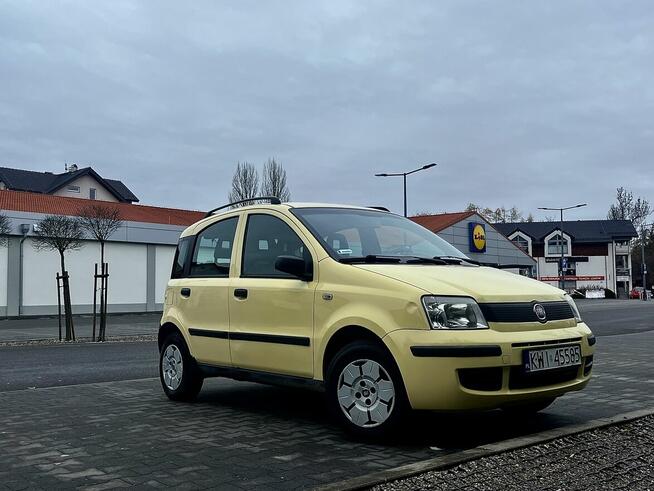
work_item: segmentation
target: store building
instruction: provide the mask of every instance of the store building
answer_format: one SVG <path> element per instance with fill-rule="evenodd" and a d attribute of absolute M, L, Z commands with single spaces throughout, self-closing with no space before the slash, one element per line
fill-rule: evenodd
<path fill-rule="evenodd" d="M 118 208 L 123 224 L 106 243 L 105 258 L 109 265 L 108 312 L 153 312 L 162 310 L 164 291 L 170 276 L 172 261 L 180 233 L 188 226 L 204 216 L 202 212 L 138 205 L 125 202 L 109 202 L 48 194 L 4 190 L 0 190 L 0 211 L 10 219 L 11 231 L 0 251 L 0 317 L 9 316 L 52 315 L 57 313 L 57 290 L 55 276 L 60 268 L 58 253 L 51 251 L 37 251 L 34 247 L 34 225 L 48 215 L 60 215 L 77 216 L 84 207 L 90 204 Z M 100 262 L 100 244 L 93 240 L 85 240 L 82 249 L 66 252 L 66 266 L 70 275 L 71 297 L 74 314 L 91 312 L 93 305 L 94 264 Z"/>
<path fill-rule="evenodd" d="M 470 211 L 466 212 L 415 216 L 410 219 L 437 234 L 472 259 L 491 265 L 499 264 L 509 271 L 528 276 L 535 276 L 536 261 L 516 244 L 509 240 L 489 222 L 476 212 Z"/>
<path fill-rule="evenodd" d="M 537 261 L 537 278 L 558 287 L 563 276 L 565 289 L 569 291 L 577 290 L 607 288 L 621 297 L 626 297 L 632 288 L 631 269 L 631 240 L 638 235 L 632 223 L 627 220 L 588 220 L 586 221 L 564 221 L 562 227 L 560 222 L 533 222 L 499 223 L 494 226 L 518 247 Z M 563 248 L 563 275 L 560 274 L 561 250 Z"/>

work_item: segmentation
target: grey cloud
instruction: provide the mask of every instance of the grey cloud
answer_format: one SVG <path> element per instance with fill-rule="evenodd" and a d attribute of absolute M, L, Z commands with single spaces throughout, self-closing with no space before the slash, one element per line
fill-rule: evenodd
<path fill-rule="evenodd" d="M 259 164 L 274 155 L 287 166 L 293 199 L 387 205 L 401 212 L 401 181 L 372 177 L 375 172 L 407 169 L 436 160 L 438 168 L 409 178 L 410 210 L 456 211 L 473 201 L 494 206 L 515 204 L 529 212 L 542 205 L 588 201 L 591 206 L 575 213 L 578 218 L 604 216 L 618 184 L 654 201 L 652 109 L 654 105 L 652 11 L 648 2 L 292 2 L 104 2 L 0 2 L 0 162 L 4 165 L 60 171 L 65 160 L 94 165 L 102 174 L 127 181 L 144 203 L 205 209 L 225 200 L 235 162 L 246 160 Z"/>

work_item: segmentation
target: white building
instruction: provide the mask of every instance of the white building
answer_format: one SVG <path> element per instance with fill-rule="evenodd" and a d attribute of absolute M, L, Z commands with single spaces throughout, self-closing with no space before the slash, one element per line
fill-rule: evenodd
<path fill-rule="evenodd" d="M 584 221 L 564 221 L 561 234 L 561 222 L 524 222 L 495 224 L 496 228 L 519 247 L 537 260 L 537 278 L 558 287 L 562 278 L 560 271 L 561 247 L 565 261 L 563 274 L 567 291 L 589 288 L 607 288 L 621 297 L 626 296 L 632 288 L 630 242 L 638 234 L 629 220 L 586 220 Z"/>
<path fill-rule="evenodd" d="M 182 230 L 205 215 L 199 212 L 139 205 L 115 201 L 102 205 L 118 208 L 124 225 L 106 242 L 105 259 L 109 264 L 108 312 L 145 312 L 162 310 L 163 296 L 170 272 L 177 241 Z M 101 203 L 85 199 L 7 190 L 0 190 L 0 209 L 11 221 L 11 233 L 5 247 L 0 247 L 0 316 L 48 315 L 57 313 L 57 298 L 56 275 L 60 268 L 58 252 L 36 251 L 33 246 L 34 224 L 48 215 L 78 215 L 85 205 Z M 94 264 L 100 262 L 100 244 L 88 239 L 81 250 L 66 252 L 66 265 L 70 275 L 71 297 L 74 313 L 87 313 L 92 311 L 93 300 Z"/>

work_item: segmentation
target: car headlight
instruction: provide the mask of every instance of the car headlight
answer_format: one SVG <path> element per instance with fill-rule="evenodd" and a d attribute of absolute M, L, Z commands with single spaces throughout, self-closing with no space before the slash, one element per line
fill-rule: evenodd
<path fill-rule="evenodd" d="M 572 310 L 575 317 L 576 322 L 582 322 L 582 319 L 579 311 L 576 305 L 576 304 L 572 298 L 569 294 L 565 294 L 565 299 L 569 305 Z"/>
<path fill-rule="evenodd" d="M 421 299 L 432 329 L 487 329 L 488 325 L 477 302 L 471 298 L 465 297 L 450 297 L 426 296 Z"/>

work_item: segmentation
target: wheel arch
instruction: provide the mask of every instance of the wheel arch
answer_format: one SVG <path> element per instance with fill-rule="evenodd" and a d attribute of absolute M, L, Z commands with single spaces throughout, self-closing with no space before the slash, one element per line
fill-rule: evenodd
<path fill-rule="evenodd" d="M 184 339 L 187 345 L 187 348 L 191 349 L 185 335 L 182 331 L 178 326 L 171 322 L 164 322 L 160 327 L 158 333 L 158 347 L 160 352 L 165 339 L 170 335 L 175 332 L 179 333 Z"/>
<path fill-rule="evenodd" d="M 322 360 L 320 377 L 325 381 L 329 365 L 336 354 L 345 346 L 355 341 L 367 341 L 371 342 L 385 350 L 394 361 L 394 357 L 391 351 L 381 338 L 371 330 L 365 327 L 358 325 L 348 325 L 340 328 L 331 335 L 324 349 Z"/>

